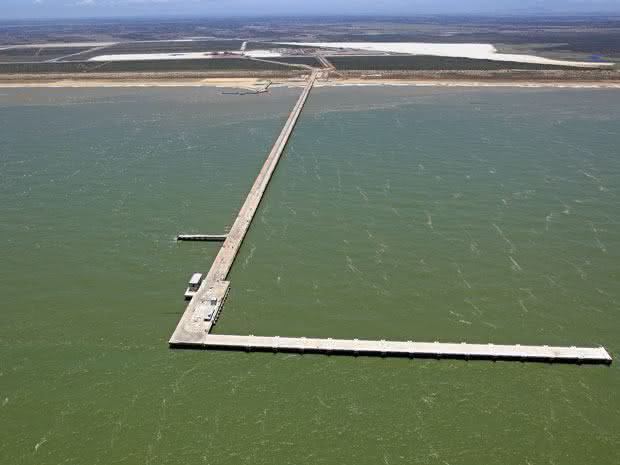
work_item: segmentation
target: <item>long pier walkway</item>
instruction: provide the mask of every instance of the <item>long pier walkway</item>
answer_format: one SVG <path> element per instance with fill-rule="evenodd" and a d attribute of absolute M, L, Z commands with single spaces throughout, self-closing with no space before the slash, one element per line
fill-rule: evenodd
<path fill-rule="evenodd" d="M 612 358 L 602 346 L 592 348 L 544 346 L 479 344 L 399 341 L 344 339 L 334 339 L 246 336 L 212 334 L 206 338 L 203 348 L 208 348 L 227 350 L 304 353 L 319 353 L 331 355 L 357 355 L 392 357 L 502 360 L 598 364 L 611 364 Z"/>
<path fill-rule="evenodd" d="M 314 68 L 311 75 L 255 181 L 228 235 L 213 236 L 203 235 L 180 235 L 179 240 L 204 240 L 225 239 L 205 279 L 185 310 L 169 342 L 171 347 L 206 349 L 362 355 L 374 355 L 390 357 L 443 358 L 532 361 L 609 364 L 613 359 L 603 347 L 568 347 L 453 343 L 343 339 L 332 339 L 248 336 L 209 334 L 219 315 L 229 291 L 229 283 L 226 279 L 270 180 L 316 79 L 324 73 Z"/>
<path fill-rule="evenodd" d="M 319 71 L 313 70 L 306 85 L 291 112 L 284 126 L 255 181 L 206 277 L 195 295 L 190 302 L 169 342 L 171 345 L 203 343 L 213 324 L 217 318 L 228 292 L 228 283 L 226 278 L 247 232 L 269 182 L 318 75 Z"/>

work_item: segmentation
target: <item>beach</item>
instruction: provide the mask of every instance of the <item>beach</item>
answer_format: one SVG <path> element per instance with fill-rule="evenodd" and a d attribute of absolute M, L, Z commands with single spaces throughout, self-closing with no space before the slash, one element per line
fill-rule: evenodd
<path fill-rule="evenodd" d="M 133 87 L 214 87 L 237 88 L 262 88 L 267 78 L 236 77 L 214 78 L 128 78 L 88 79 L 77 77 L 73 78 L 49 79 L 40 77 L 36 80 L 22 79 L 0 80 L 0 88 L 96 88 Z M 488 79 L 482 80 L 454 79 L 391 79 L 367 77 L 359 78 L 331 79 L 327 81 L 317 81 L 315 87 L 360 86 L 418 86 L 427 87 L 431 86 L 440 87 L 501 87 L 540 88 L 613 89 L 620 88 L 620 80 L 535 80 Z M 303 88 L 305 80 L 300 77 L 288 79 L 273 79 L 272 87 L 296 87 Z"/>

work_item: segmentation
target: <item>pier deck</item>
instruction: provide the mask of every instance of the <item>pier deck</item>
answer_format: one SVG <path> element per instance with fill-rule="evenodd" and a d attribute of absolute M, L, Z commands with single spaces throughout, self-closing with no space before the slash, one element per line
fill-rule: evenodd
<path fill-rule="evenodd" d="M 270 180 L 317 77 L 319 71 L 313 70 L 306 85 L 291 112 L 280 134 L 274 144 L 245 201 L 206 277 L 197 292 L 188 305 L 169 342 L 172 346 L 182 343 L 202 343 L 212 327 L 215 320 L 205 321 L 203 317 L 205 307 L 213 305 L 211 297 L 221 282 L 225 281 Z M 219 314 L 224 299 L 220 299 L 215 305 L 217 306 L 215 313 Z"/>
<path fill-rule="evenodd" d="M 210 334 L 213 324 L 217 321 L 229 290 L 229 283 L 226 279 L 264 193 L 310 92 L 317 78 L 323 75 L 325 71 L 313 70 L 307 83 L 257 177 L 228 235 L 178 235 L 178 240 L 225 240 L 205 279 L 185 310 L 169 342 L 170 347 L 184 348 L 282 352 L 369 355 L 396 357 L 473 359 L 609 364 L 613 361 L 610 355 L 603 347 L 569 347 L 456 343 L 384 341 L 304 338 L 224 335 Z"/>
<path fill-rule="evenodd" d="M 394 357 L 429 358 L 504 360 L 599 364 L 611 364 L 612 358 L 604 348 L 541 346 L 452 343 L 372 340 L 275 337 L 225 335 L 210 334 L 194 348 L 251 351 L 313 353 Z"/>
<path fill-rule="evenodd" d="M 226 240 L 227 234 L 212 235 L 202 234 L 178 234 L 176 240 L 179 241 L 203 241 L 222 242 Z"/>

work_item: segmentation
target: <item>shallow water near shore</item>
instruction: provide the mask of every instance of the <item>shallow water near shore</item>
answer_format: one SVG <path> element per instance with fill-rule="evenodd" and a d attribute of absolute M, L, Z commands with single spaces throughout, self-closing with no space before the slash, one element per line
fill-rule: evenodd
<path fill-rule="evenodd" d="M 259 96 L 225 96 L 215 88 L 125 89 L 3 89 L 0 98 L 0 218 L 1 294 L 0 461 L 7 464 L 376 463 L 473 464 L 614 463 L 620 438 L 620 371 L 615 363 L 611 367 L 258 354 L 169 350 L 166 343 L 183 309 L 182 292 L 192 271 L 207 271 L 218 245 L 174 242 L 176 233 L 222 233 L 232 222 L 300 90 L 280 88 Z M 620 187 L 620 94 L 612 90 L 355 87 L 314 89 L 229 277 L 233 288 L 215 332 L 226 334 L 337 337 L 432 341 L 576 345 L 604 345 L 615 358 L 619 355 Z"/>

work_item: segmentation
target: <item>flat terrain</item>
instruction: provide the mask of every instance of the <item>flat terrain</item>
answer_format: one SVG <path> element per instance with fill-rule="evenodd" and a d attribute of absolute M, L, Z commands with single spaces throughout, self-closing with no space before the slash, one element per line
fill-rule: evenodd
<path fill-rule="evenodd" d="M 96 73 L 111 75 L 138 73 L 159 74 L 158 79 L 178 79 L 180 73 L 200 73 L 205 77 L 220 76 L 224 72 L 247 78 L 249 72 L 263 77 L 281 72 L 281 78 L 308 67 L 323 68 L 327 66 L 323 56 L 328 55 L 335 68 L 331 73 L 331 78 L 339 78 L 338 72 L 362 71 L 377 73 L 425 71 L 475 72 L 495 80 L 511 80 L 513 76 L 495 72 L 530 71 L 529 81 L 537 81 L 537 72 L 552 70 L 573 71 L 571 63 L 581 62 L 590 66 L 609 66 L 619 72 L 616 62 L 620 61 L 620 21 L 616 18 L 416 18 L 364 20 L 348 18 L 305 19 L 297 21 L 274 18 L 243 20 L 188 20 L 96 22 L 89 21 L 20 23 L 3 23 L 0 29 L 0 80 L 33 79 L 40 75 L 45 80 L 50 73 L 67 77 Z M 498 52 L 482 56 L 459 55 L 437 56 L 413 55 L 397 52 L 412 41 L 456 48 L 473 44 L 478 48 L 492 48 Z M 300 43 L 366 43 L 366 50 L 337 47 L 329 49 L 304 45 L 290 45 Z M 566 81 L 617 79 L 617 75 L 582 76 L 568 73 L 554 78 Z M 392 43 L 394 51 L 368 50 L 380 43 Z M 495 56 L 504 56 L 503 61 L 491 60 Z"/>
<path fill-rule="evenodd" d="M 60 58 L 64 56 L 89 50 L 89 47 L 22 47 L 18 48 L 12 48 L 0 49 L 0 63 L 13 62 L 40 62 Z"/>
<path fill-rule="evenodd" d="M 339 70 L 362 70 L 381 71 L 386 70 L 390 71 L 397 70 L 470 70 L 477 71 L 510 70 L 514 69 L 525 70 L 565 70 L 574 68 L 563 66 L 528 63 L 522 63 L 506 61 L 498 61 L 479 59 L 427 56 L 329 56 L 329 61 Z"/>
<path fill-rule="evenodd" d="M 174 52 L 179 53 L 201 51 L 239 51 L 242 41 L 240 40 L 193 40 L 191 41 L 157 41 L 135 42 L 128 42 L 116 44 L 81 55 L 73 60 L 82 61 L 98 55 L 129 54 L 163 53 Z"/>
<path fill-rule="evenodd" d="M 240 58 L 223 58 L 221 59 L 172 60 L 148 60 L 113 62 L 86 62 L 20 63 L 0 64 L 0 74 L 18 75 L 23 74 L 47 74 L 51 73 L 62 74 L 101 73 L 121 73 L 144 72 L 158 73 L 192 71 L 199 72 L 222 71 L 245 71 L 278 70 L 286 71 L 291 69 L 283 64 L 251 60 Z"/>

